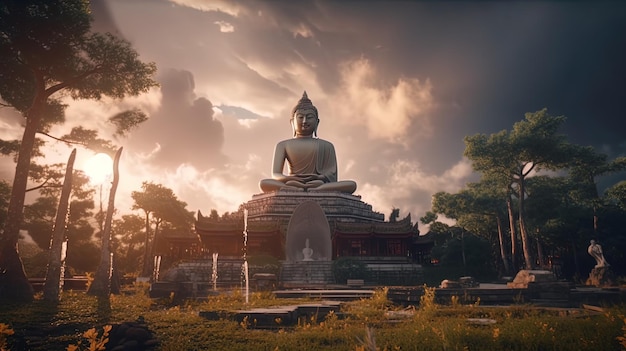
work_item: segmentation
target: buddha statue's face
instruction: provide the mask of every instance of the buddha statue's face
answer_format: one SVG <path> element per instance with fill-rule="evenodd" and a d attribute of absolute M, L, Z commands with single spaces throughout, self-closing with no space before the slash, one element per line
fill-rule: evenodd
<path fill-rule="evenodd" d="M 314 109 L 306 108 L 302 109 L 297 109 L 291 121 L 292 122 L 292 126 L 297 137 L 306 136 L 304 137 L 312 136 L 316 130 L 318 126 L 319 120 L 316 113 Z"/>

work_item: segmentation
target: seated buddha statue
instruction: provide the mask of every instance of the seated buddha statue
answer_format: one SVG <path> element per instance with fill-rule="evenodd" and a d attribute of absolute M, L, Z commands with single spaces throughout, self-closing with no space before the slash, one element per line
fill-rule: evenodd
<path fill-rule="evenodd" d="M 310 245 L 309 239 L 307 238 L 305 242 L 305 247 L 302 251 L 304 259 L 302 260 L 305 261 L 313 261 L 312 254 L 313 256 L 313 249 L 311 249 L 309 245 Z"/>
<path fill-rule="evenodd" d="M 259 184 L 262 192 L 269 192 L 281 190 L 298 191 L 337 191 L 352 194 L 357 188 L 356 182 L 349 180 L 338 181 L 336 156 L 333 144 L 317 137 L 317 130 L 319 123 L 318 111 L 304 91 L 302 97 L 292 111 L 290 122 L 293 130 L 293 138 L 281 141 L 276 145 L 272 165 L 272 179 L 262 179 Z M 287 162 L 287 174 L 283 173 L 285 162 Z"/>

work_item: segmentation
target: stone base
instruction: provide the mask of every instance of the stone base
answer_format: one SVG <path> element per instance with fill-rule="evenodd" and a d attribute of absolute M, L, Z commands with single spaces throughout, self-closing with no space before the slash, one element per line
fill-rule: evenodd
<path fill-rule="evenodd" d="M 301 204 L 308 201 L 313 201 L 319 204 L 329 221 L 333 221 L 353 223 L 378 223 L 384 221 L 384 214 L 373 211 L 371 205 L 366 203 L 361 200 L 360 196 L 351 195 L 338 192 L 306 192 L 278 191 L 278 192 L 259 194 L 254 195 L 252 199 L 243 205 L 248 211 L 248 219 L 250 223 L 259 221 L 262 222 L 281 220 L 288 221 L 296 208 Z"/>
<path fill-rule="evenodd" d="M 599 267 L 593 268 L 585 284 L 589 286 L 601 287 L 605 287 L 616 286 L 616 278 L 613 272 L 609 266 L 604 267 Z"/>
<path fill-rule="evenodd" d="M 520 270 L 512 282 L 507 283 L 507 287 L 512 288 L 528 288 L 528 283 L 537 283 L 556 282 L 557 280 L 553 272 L 545 270 Z"/>
<path fill-rule="evenodd" d="M 283 262 L 281 269 L 280 280 L 281 284 L 291 286 L 300 284 L 303 285 L 319 285 L 323 286 L 334 283 L 334 278 L 332 270 L 332 261 L 299 261 L 295 262 Z"/>

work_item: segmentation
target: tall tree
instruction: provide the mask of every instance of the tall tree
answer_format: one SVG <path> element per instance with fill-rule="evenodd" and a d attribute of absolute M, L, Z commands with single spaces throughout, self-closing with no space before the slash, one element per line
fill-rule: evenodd
<path fill-rule="evenodd" d="M 67 258 L 67 266 L 78 272 L 93 271 L 97 263 L 94 256 L 86 253 L 97 250 L 93 237 L 94 233 L 94 228 L 91 223 L 93 217 L 94 201 L 94 190 L 89 184 L 89 179 L 81 170 L 74 170 L 72 178 L 72 196 L 66 231 L 68 239 Z M 26 230 L 38 246 L 44 250 L 48 250 L 51 238 L 49 233 L 52 233 L 60 195 L 59 179 L 57 177 L 61 164 L 57 164 L 44 167 L 46 171 L 39 175 L 47 180 L 48 185 L 39 189 L 40 197 L 36 198 L 34 202 L 25 206 L 24 213 L 24 220 L 22 229 Z"/>
<path fill-rule="evenodd" d="M 509 254 L 507 254 L 506 245 L 504 238 L 504 230 L 501 219 L 506 217 L 506 205 L 505 201 L 507 190 L 500 185 L 495 179 L 487 179 L 483 178 L 480 183 L 468 183 L 467 188 L 455 194 L 442 193 L 438 193 L 433 196 L 433 211 L 443 214 L 450 218 L 454 218 L 460 226 L 491 241 L 495 230 L 497 241 L 497 245 L 504 269 L 507 274 L 512 273 L 509 263 Z"/>
<path fill-rule="evenodd" d="M 72 185 L 72 176 L 76 153 L 76 149 L 73 149 L 68 161 L 59 203 L 57 210 L 54 227 L 52 233 L 46 277 L 44 284 L 44 299 L 50 301 L 59 301 L 64 275 L 64 266 L 65 256 L 63 248 L 66 244 L 66 232 L 67 216 L 69 208 L 69 201 Z"/>
<path fill-rule="evenodd" d="M 112 227 L 112 234 L 113 238 L 114 252 L 118 253 L 118 267 L 122 273 L 139 273 L 137 262 L 141 254 L 136 248 L 145 241 L 143 232 L 144 228 L 144 222 L 142 218 L 134 214 L 128 214 L 120 216 L 122 218 L 113 220 Z"/>
<path fill-rule="evenodd" d="M 578 202 L 591 208 L 593 213 L 593 233 L 596 239 L 600 239 L 599 220 L 599 210 L 602 205 L 602 201 L 599 194 L 597 184 L 597 178 L 600 176 L 620 171 L 626 169 L 626 157 L 619 157 L 613 160 L 608 160 L 608 155 L 596 152 L 594 147 L 587 147 L 577 147 L 570 166 L 570 176 L 573 182 L 577 183 L 576 189 L 573 193 L 575 198 Z"/>
<path fill-rule="evenodd" d="M 111 290 L 111 278 L 113 271 L 113 253 L 111 249 L 111 234 L 112 218 L 114 210 L 114 205 L 115 197 L 119 181 L 119 161 L 121 156 L 122 148 L 119 148 L 115 155 L 113 163 L 113 178 L 108 199 L 108 203 L 106 213 L 106 217 L 104 221 L 104 227 L 101 240 L 101 256 L 99 265 L 94 276 L 94 279 L 87 292 L 88 294 L 101 297 L 109 297 Z"/>
<path fill-rule="evenodd" d="M 100 99 L 104 96 L 119 98 L 129 95 L 137 95 L 158 84 L 152 79 L 157 67 L 152 63 L 143 63 L 128 42 L 111 35 L 90 32 L 91 23 L 89 4 L 87 0 L 5 0 L 0 5 L 0 71 L 4 79 L 0 79 L 0 96 L 6 104 L 21 112 L 25 120 L 25 128 L 20 144 L 10 202 L 7 211 L 8 217 L 0 239 L 0 299 L 15 300 L 33 300 L 33 291 L 26 277 L 17 247 L 30 165 L 37 134 L 53 124 L 62 123 L 64 106 L 60 101 L 61 93 L 75 99 Z"/>
<path fill-rule="evenodd" d="M 487 174 L 495 174 L 507 178 L 515 188 L 518 204 L 518 220 L 526 269 L 530 269 L 535 266 L 530 249 L 530 235 L 525 224 L 525 213 L 526 183 L 527 177 L 533 173 L 544 169 L 553 170 L 565 167 L 567 163 L 573 156 L 571 146 L 563 135 L 557 133 L 566 117 L 560 116 L 556 117 L 548 114 L 548 110 L 544 109 L 533 113 L 526 113 L 524 120 L 515 123 L 511 132 L 504 130 L 489 136 L 482 134 L 465 137 L 466 148 L 464 155 L 470 159 L 475 170 Z"/>
<path fill-rule="evenodd" d="M 134 201 L 133 209 L 139 209 L 144 211 L 145 218 L 146 232 L 144 251 L 143 264 L 141 277 L 149 277 L 152 275 L 153 267 L 152 257 L 154 253 L 153 246 L 156 242 L 157 237 L 161 224 L 165 222 L 175 227 L 184 227 L 193 221 L 193 214 L 185 209 L 187 204 L 179 200 L 172 190 L 160 184 L 155 184 L 151 182 L 144 182 L 142 185 L 142 191 L 135 191 L 130 194 Z M 151 228 L 151 221 L 155 223 L 154 235 L 150 236 Z"/>

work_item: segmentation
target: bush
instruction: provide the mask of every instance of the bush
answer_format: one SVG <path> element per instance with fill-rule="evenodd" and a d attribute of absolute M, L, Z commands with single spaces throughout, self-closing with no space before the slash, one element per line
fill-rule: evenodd
<path fill-rule="evenodd" d="M 249 266 L 250 274 L 252 275 L 255 273 L 270 273 L 278 275 L 280 270 L 281 265 L 280 261 L 276 258 L 270 255 L 256 255 L 252 256 L 248 256 L 247 259 Z"/>
<path fill-rule="evenodd" d="M 365 262 L 354 258 L 348 257 L 341 257 L 340 259 L 334 260 L 332 264 L 332 268 L 336 283 L 345 284 L 347 279 L 359 279 L 368 280 L 370 276 L 370 273 Z"/>

